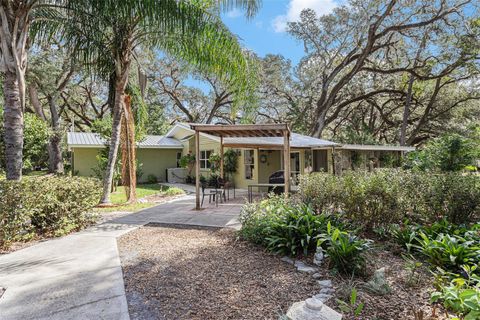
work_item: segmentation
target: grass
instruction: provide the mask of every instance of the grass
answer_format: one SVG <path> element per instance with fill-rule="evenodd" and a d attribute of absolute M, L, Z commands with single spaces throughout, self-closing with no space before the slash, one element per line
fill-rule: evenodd
<path fill-rule="evenodd" d="M 22 175 L 24 177 L 34 177 L 43 176 L 48 174 L 48 172 L 44 170 L 40 171 L 31 171 L 23 172 Z M 6 179 L 6 175 L 5 172 L 0 170 L 0 180 L 4 180 Z"/>
<path fill-rule="evenodd" d="M 169 189 L 169 187 L 158 184 L 138 184 L 136 190 L 137 198 L 139 199 L 151 195 L 156 194 Z M 112 203 L 117 204 L 122 204 L 126 202 L 125 188 L 123 186 L 119 186 L 116 191 L 111 194 L 111 199 Z"/>
<path fill-rule="evenodd" d="M 126 199 L 125 190 L 123 186 L 119 186 L 116 191 L 111 194 L 111 202 L 118 206 L 102 208 L 97 208 L 96 211 L 101 212 L 124 211 L 133 212 L 150 207 L 156 204 L 153 202 L 146 202 L 140 203 L 126 204 Z M 138 184 L 136 191 L 138 200 L 139 199 L 152 195 L 159 194 L 166 196 L 170 196 L 182 194 L 185 192 L 179 188 L 173 187 L 163 186 L 159 184 Z"/>

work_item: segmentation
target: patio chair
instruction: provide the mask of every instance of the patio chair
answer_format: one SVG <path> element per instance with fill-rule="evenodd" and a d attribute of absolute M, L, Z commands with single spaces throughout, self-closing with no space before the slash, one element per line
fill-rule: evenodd
<path fill-rule="evenodd" d="M 222 193 L 220 194 L 223 196 L 223 200 L 226 202 L 227 201 L 226 194 L 225 190 L 229 190 L 230 186 L 228 181 L 227 183 L 223 178 L 219 177 L 217 179 L 217 185 L 220 189 Z"/>
<path fill-rule="evenodd" d="M 202 184 L 201 189 L 202 187 L 202 193 L 201 208 L 203 205 L 205 196 L 208 195 L 209 199 L 209 203 L 211 203 L 213 196 L 213 202 L 214 200 L 216 205 L 218 208 L 218 200 L 220 197 L 220 200 L 223 204 L 222 197 L 222 191 L 216 188 L 213 190 L 209 190 L 209 192 L 206 192 L 206 184 Z"/>

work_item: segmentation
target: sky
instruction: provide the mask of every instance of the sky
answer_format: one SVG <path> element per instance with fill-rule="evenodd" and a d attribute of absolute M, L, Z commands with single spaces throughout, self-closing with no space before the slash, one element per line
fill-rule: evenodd
<path fill-rule="evenodd" d="M 233 33 L 238 37 L 243 47 L 253 51 L 258 55 L 262 57 L 269 53 L 276 54 L 280 54 L 292 61 L 293 65 L 297 64 L 304 54 L 303 44 L 295 39 L 286 32 L 287 22 L 298 20 L 301 11 L 306 8 L 310 8 L 319 14 L 328 14 L 337 6 L 340 0 L 263 0 L 261 9 L 253 19 L 246 19 L 244 13 L 240 10 L 233 10 L 222 15 L 222 19 L 229 29 Z M 209 87 L 207 84 L 197 80 L 189 79 L 186 84 L 202 89 L 208 93 Z"/>
<path fill-rule="evenodd" d="M 230 30 L 239 37 L 243 46 L 255 52 L 262 57 L 269 53 L 280 54 L 290 59 L 295 64 L 300 60 L 304 53 L 302 44 L 287 33 L 285 29 L 288 21 L 295 21 L 299 19 L 300 12 L 306 8 L 311 8 L 319 14 L 326 14 L 331 12 L 338 4 L 337 0 L 263 0 L 261 9 L 253 19 L 246 19 L 242 11 L 236 10 L 228 12 L 222 16 L 223 20 Z"/>

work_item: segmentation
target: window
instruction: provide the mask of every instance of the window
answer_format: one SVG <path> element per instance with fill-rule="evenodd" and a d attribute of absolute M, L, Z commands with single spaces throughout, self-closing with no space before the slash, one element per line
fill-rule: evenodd
<path fill-rule="evenodd" d="M 244 154 L 245 174 L 245 179 L 249 179 L 250 180 L 254 178 L 254 170 L 255 166 L 254 159 L 254 150 L 244 150 Z"/>
<path fill-rule="evenodd" d="M 176 157 L 176 164 L 177 168 L 180 168 L 180 160 L 182 156 L 182 152 L 177 152 Z"/>
<path fill-rule="evenodd" d="M 200 168 L 203 169 L 209 169 L 211 166 L 209 160 L 208 160 L 210 156 L 213 152 L 213 150 L 202 150 L 204 151 L 200 151 L 200 160 L 199 158 L 200 164 Z"/>

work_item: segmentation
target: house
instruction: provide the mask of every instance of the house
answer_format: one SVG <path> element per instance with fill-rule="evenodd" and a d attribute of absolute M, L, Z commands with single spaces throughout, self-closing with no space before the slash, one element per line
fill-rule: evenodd
<path fill-rule="evenodd" d="M 415 149 L 408 147 L 351 145 L 344 145 L 291 132 L 290 141 L 290 159 L 291 175 L 295 184 L 295 177 L 299 174 L 320 171 L 338 174 L 350 168 L 357 168 L 370 169 L 376 167 L 382 167 L 382 157 L 392 159 L 400 159 L 403 153 Z M 137 180 L 143 182 L 147 180 L 148 176 L 153 175 L 160 181 L 166 181 L 185 177 L 185 169 L 178 169 L 181 156 L 190 153 L 195 154 L 195 140 L 194 131 L 188 124 L 177 123 L 163 136 L 148 136 L 142 141 L 138 143 L 137 154 L 138 163 L 141 163 L 141 175 Z M 253 183 L 266 183 L 273 172 L 283 169 L 283 147 L 284 141 L 282 137 L 227 137 L 222 140 L 226 148 L 235 149 L 239 156 L 237 170 L 233 177 L 237 188 L 244 188 Z M 97 161 L 97 156 L 101 148 L 105 148 L 105 141 L 99 135 L 92 133 L 68 132 L 67 137 L 67 145 L 72 154 L 72 171 L 81 176 L 95 176 L 94 168 L 98 166 Z M 212 153 L 220 153 L 220 138 L 203 132 L 199 134 L 200 154 L 200 173 L 207 177 L 210 173 L 210 164 L 208 160 Z"/>

